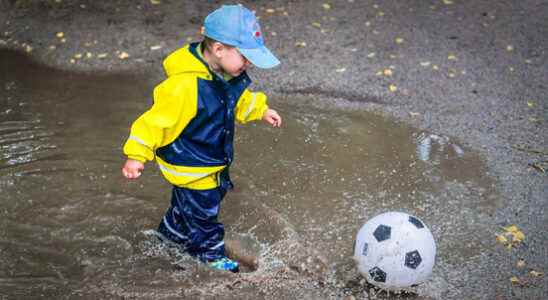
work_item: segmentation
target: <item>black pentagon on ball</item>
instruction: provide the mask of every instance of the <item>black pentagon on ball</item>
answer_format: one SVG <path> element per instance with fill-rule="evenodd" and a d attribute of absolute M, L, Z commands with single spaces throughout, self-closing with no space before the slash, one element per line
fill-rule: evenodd
<path fill-rule="evenodd" d="M 379 242 L 390 239 L 391 233 L 391 227 L 384 225 L 379 225 L 375 230 L 373 233 L 374 236 L 378 242 Z"/>
<path fill-rule="evenodd" d="M 416 226 L 419 229 L 424 228 L 424 226 L 421 221 L 416 218 L 412 216 L 409 216 L 409 222 Z"/>
<path fill-rule="evenodd" d="M 373 280 L 377 282 L 386 282 L 386 273 L 378 267 L 373 267 L 375 268 L 370 269 L 369 272 L 370 275 Z"/>
<path fill-rule="evenodd" d="M 367 256 L 368 248 L 368 244 L 366 243 L 364 243 L 362 250 L 362 254 L 363 256 Z"/>
<path fill-rule="evenodd" d="M 406 253 L 405 262 L 405 266 L 409 267 L 410 268 L 415 269 L 419 266 L 422 261 L 422 259 L 418 251 L 416 250 Z"/>

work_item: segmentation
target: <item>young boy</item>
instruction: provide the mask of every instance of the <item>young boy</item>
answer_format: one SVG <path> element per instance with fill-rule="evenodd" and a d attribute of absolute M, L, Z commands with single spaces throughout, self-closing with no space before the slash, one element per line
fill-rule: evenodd
<path fill-rule="evenodd" d="M 247 88 L 251 82 L 245 71 L 252 64 L 261 68 L 270 68 L 279 64 L 278 60 L 264 45 L 263 35 L 254 14 L 241 5 L 226 5 L 216 10 L 206 17 L 204 24 L 204 41 L 190 44 L 170 54 L 164 62 L 167 78 L 154 89 L 154 105 L 133 123 L 130 135 L 124 146 L 124 152 L 128 158 L 122 169 L 123 175 L 130 180 L 140 176 L 144 166 L 144 162 L 155 158 L 164 176 L 173 186 L 171 204 L 159 226 L 158 232 L 161 237 L 182 246 L 187 252 L 213 268 L 238 272 L 238 263 L 226 257 L 224 245 L 224 227 L 218 220 L 220 204 L 227 191 L 233 187 L 228 171 L 233 158 L 234 120 L 244 123 L 261 119 L 275 127 L 280 127 L 282 120 L 278 113 L 267 106 L 266 97 L 263 93 L 252 93 Z"/>

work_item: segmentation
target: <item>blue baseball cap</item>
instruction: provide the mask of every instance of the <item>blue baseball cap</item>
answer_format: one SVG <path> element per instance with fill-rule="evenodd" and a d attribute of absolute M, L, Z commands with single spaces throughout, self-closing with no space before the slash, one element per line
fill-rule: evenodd
<path fill-rule="evenodd" d="M 249 10 L 240 4 L 236 5 L 224 5 L 211 13 L 205 18 L 204 25 L 204 35 L 221 43 L 236 47 L 242 55 L 254 65 L 260 68 L 271 68 L 278 65 L 281 62 L 265 47 L 263 36 L 258 22 L 254 14 Z"/>

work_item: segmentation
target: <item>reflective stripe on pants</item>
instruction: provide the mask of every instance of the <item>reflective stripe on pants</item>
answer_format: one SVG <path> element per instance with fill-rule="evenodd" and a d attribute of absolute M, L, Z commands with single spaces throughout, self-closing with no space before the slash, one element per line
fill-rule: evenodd
<path fill-rule="evenodd" d="M 166 237 L 177 244 L 182 246 L 189 254 L 198 258 L 203 261 L 212 261 L 225 256 L 224 240 L 224 226 L 218 220 L 218 216 L 221 202 L 227 191 L 222 187 L 206 190 L 194 190 L 173 186 L 171 204 L 159 226 L 158 231 Z"/>

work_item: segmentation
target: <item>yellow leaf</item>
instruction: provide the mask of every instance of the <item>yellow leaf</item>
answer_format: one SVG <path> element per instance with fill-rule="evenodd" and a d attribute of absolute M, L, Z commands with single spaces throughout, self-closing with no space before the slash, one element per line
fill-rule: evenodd
<path fill-rule="evenodd" d="M 396 85 L 392 84 L 390 84 L 389 89 L 392 93 L 393 92 L 397 91 L 397 89 Z"/>
<path fill-rule="evenodd" d="M 74 55 L 74 58 L 78 59 L 82 58 L 82 54 L 80 53 L 78 53 Z"/>
<path fill-rule="evenodd" d="M 516 264 L 517 267 L 519 268 L 523 268 L 525 265 L 525 261 L 523 259 L 519 259 Z"/>
<path fill-rule="evenodd" d="M 514 276 L 510 278 L 511 283 L 514 284 L 521 284 L 521 281 L 515 276 Z"/>
<path fill-rule="evenodd" d="M 520 231 L 517 232 L 513 233 L 512 232 L 513 238 L 513 242 L 520 242 L 524 240 L 525 238 L 524 234 Z"/>
<path fill-rule="evenodd" d="M 519 230 L 516 225 L 511 225 L 507 227 L 503 227 L 503 229 L 507 232 L 511 233 L 519 231 Z"/>
<path fill-rule="evenodd" d="M 270 8 L 265 10 L 267 11 L 265 12 L 269 13 L 273 13 L 276 11 L 274 9 Z"/>
<path fill-rule="evenodd" d="M 321 24 L 317 22 L 314 22 L 313 21 L 312 26 L 317 28 L 321 28 Z"/>
<path fill-rule="evenodd" d="M 121 52 L 118 57 L 121 59 L 125 59 L 129 58 L 129 54 L 126 52 Z"/>
<path fill-rule="evenodd" d="M 108 55 L 108 53 L 101 53 L 96 56 L 100 59 L 106 58 Z"/>
<path fill-rule="evenodd" d="M 57 32 L 56 35 L 57 38 L 63 38 L 64 36 L 64 32 Z"/>
<path fill-rule="evenodd" d="M 299 41 L 295 43 L 295 46 L 300 47 L 306 47 L 306 42 L 302 41 Z"/>
<path fill-rule="evenodd" d="M 382 11 L 379 11 L 377 15 L 381 17 L 385 15 L 386 14 Z"/>
<path fill-rule="evenodd" d="M 153 5 L 157 5 L 161 4 L 161 1 L 159 0 L 150 0 L 150 3 Z"/>
<path fill-rule="evenodd" d="M 453 1 L 451 0 L 443 0 L 443 2 L 445 5 L 449 5 L 453 4 Z"/>
<path fill-rule="evenodd" d="M 402 44 L 404 41 L 404 39 L 399 37 L 395 39 L 395 42 L 398 44 Z"/>
<path fill-rule="evenodd" d="M 88 52 L 86 54 L 86 58 L 88 58 L 88 59 L 92 57 L 94 55 L 92 53 Z"/>
<path fill-rule="evenodd" d="M 503 244 L 507 243 L 508 241 L 506 237 L 502 235 L 497 235 L 496 237 L 496 241 Z"/>
<path fill-rule="evenodd" d="M 329 3 L 325 3 L 321 6 L 326 10 L 327 10 L 331 9 L 331 5 Z"/>
<path fill-rule="evenodd" d="M 511 45 L 508 45 L 506 48 L 506 49 L 508 52 L 512 52 L 514 49 L 515 48 Z"/>
<path fill-rule="evenodd" d="M 454 54 L 450 54 L 449 56 L 448 54 L 448 60 L 457 60 L 456 56 Z"/>
<path fill-rule="evenodd" d="M 527 103 L 528 107 L 534 107 L 536 105 L 535 102 L 529 101 Z"/>
<path fill-rule="evenodd" d="M 545 274 L 542 272 L 540 272 L 533 270 L 531 272 L 530 270 L 530 274 L 535 277 L 541 277 Z"/>

